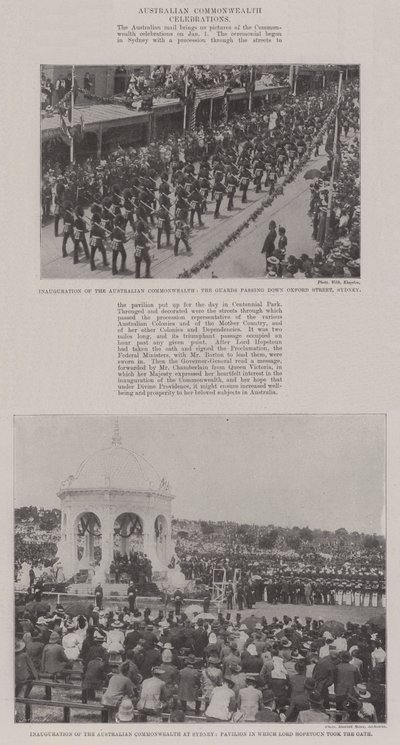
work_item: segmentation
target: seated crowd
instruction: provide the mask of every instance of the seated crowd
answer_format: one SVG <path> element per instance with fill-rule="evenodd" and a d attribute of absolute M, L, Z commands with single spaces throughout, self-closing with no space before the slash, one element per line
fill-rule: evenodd
<path fill-rule="evenodd" d="M 38 618 L 26 610 L 17 622 L 16 661 L 16 694 L 28 696 L 38 676 L 52 679 L 81 670 L 82 701 L 97 700 L 116 711 L 116 721 L 181 721 L 199 718 L 216 722 L 264 721 L 277 722 L 322 723 L 332 721 L 368 722 L 385 722 L 385 672 L 386 660 L 384 628 L 369 624 L 326 622 L 309 617 L 257 618 L 253 616 L 242 619 L 241 614 L 220 613 L 213 620 L 171 611 L 152 614 L 150 609 L 129 611 L 126 607 L 121 612 L 90 608 L 86 615 L 70 616 L 61 605 L 54 612 Z"/>

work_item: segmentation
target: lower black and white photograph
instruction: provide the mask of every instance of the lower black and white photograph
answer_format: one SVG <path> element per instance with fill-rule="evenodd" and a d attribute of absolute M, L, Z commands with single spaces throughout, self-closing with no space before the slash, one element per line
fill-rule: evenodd
<path fill-rule="evenodd" d="M 224 723 L 233 728 L 245 723 L 277 723 L 291 725 L 342 723 L 377 724 L 386 722 L 386 416 L 377 414 L 184 416 L 15 416 L 14 421 L 14 458 L 15 722 L 74 723 L 180 723 L 195 724 Z"/>
<path fill-rule="evenodd" d="M 255 278 L 276 279 L 359 278 L 360 271 L 360 67 L 354 64 L 282 65 L 96 65 L 41 65 L 41 279 L 166 279 Z"/>

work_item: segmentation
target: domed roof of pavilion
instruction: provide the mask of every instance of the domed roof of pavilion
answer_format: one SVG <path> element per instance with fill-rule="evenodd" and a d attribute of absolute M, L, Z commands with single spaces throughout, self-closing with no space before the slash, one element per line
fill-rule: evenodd
<path fill-rule="evenodd" d="M 75 490 L 114 489 L 136 491 L 151 491 L 166 494 L 169 490 L 169 484 L 163 479 L 146 459 L 132 451 L 122 447 L 118 424 L 116 422 L 111 446 L 97 451 L 82 462 L 76 472 L 60 485 L 60 491 L 71 489 Z"/>

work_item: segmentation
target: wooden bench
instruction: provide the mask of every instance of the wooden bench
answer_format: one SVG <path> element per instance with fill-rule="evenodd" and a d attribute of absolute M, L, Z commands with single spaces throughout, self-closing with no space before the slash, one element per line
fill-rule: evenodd
<path fill-rule="evenodd" d="M 80 686 L 74 683 L 66 682 L 60 682 L 45 678 L 41 678 L 29 682 L 30 688 L 37 687 L 45 687 L 45 700 L 50 701 L 52 700 L 52 690 L 65 690 L 79 693 L 82 703 L 87 703 L 87 691 Z M 105 686 L 97 690 L 102 693 L 106 690 Z"/>
<path fill-rule="evenodd" d="M 17 704 L 25 705 L 25 722 L 32 722 L 32 707 L 51 707 L 63 709 L 63 723 L 70 723 L 71 719 L 71 710 L 90 711 L 100 712 L 102 723 L 110 723 L 112 714 L 115 712 L 115 707 L 106 706 L 99 703 L 91 703 L 69 702 L 63 701 L 59 702 L 40 699 L 36 699 L 17 697 L 15 700 Z"/>
<path fill-rule="evenodd" d="M 16 704 L 25 705 L 25 721 L 28 723 L 32 722 L 32 709 L 34 706 L 43 708 L 44 707 L 63 708 L 63 723 L 71 723 L 71 710 L 90 711 L 100 712 L 101 716 L 101 723 L 110 723 L 116 710 L 116 707 L 107 706 L 99 703 L 88 703 L 70 702 L 62 701 L 58 702 L 44 699 L 34 699 L 19 697 L 15 698 Z M 203 715 L 191 713 L 185 715 L 185 721 L 193 723 L 203 723 L 208 722 Z M 165 712 L 160 715 L 161 721 L 165 723 L 169 721 L 169 713 Z M 141 712 L 135 708 L 133 721 L 137 722 Z"/>

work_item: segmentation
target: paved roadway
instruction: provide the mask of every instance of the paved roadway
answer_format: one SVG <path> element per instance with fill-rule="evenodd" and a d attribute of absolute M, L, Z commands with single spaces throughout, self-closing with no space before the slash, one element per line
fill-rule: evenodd
<path fill-rule="evenodd" d="M 265 260 L 260 251 L 271 219 L 286 227 L 288 238 L 288 255 L 300 256 L 304 252 L 313 254 L 316 244 L 311 237 L 311 223 L 308 215 L 310 182 L 304 179 L 304 173 L 311 168 L 319 168 L 326 164 L 327 158 L 325 153 L 316 158 L 312 156 L 307 165 L 293 182 L 284 186 L 284 194 L 277 197 L 272 204 L 242 235 L 240 239 L 225 248 L 224 252 L 196 277 L 203 279 L 210 278 L 212 270 L 219 278 L 263 277 L 265 273 Z M 157 279 L 176 278 L 183 270 L 188 269 L 242 224 L 268 195 L 266 190 L 257 195 L 251 188 L 248 193 L 248 203 L 242 206 L 239 191 L 235 198 L 235 209 L 230 213 L 226 211 L 227 199 L 223 200 L 220 219 L 213 218 L 214 203 L 209 201 L 207 214 L 203 216 L 205 225 L 201 228 L 195 227 L 190 238 L 192 253 L 187 255 L 181 243 L 179 255 L 175 258 L 172 247 L 165 247 L 165 235 L 160 249 L 151 249 L 152 262 L 151 273 Z M 42 228 L 41 245 L 41 278 L 56 279 L 60 278 L 108 280 L 113 279 L 133 279 L 134 275 L 133 241 L 129 240 L 126 245 L 128 256 L 126 273 L 113 276 L 109 268 L 103 268 L 96 255 L 97 269 L 92 272 L 88 261 L 82 257 L 78 265 L 72 264 L 72 244 L 70 239 L 67 246 L 69 256 L 62 259 L 61 252 L 62 237 L 54 238 L 53 222 Z"/>

